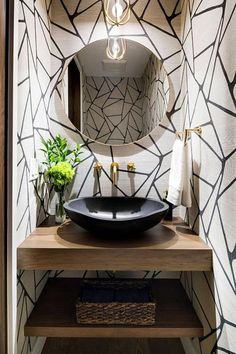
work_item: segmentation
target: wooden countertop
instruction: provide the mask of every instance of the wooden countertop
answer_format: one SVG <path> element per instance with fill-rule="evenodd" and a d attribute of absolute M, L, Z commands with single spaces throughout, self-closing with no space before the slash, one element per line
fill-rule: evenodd
<path fill-rule="evenodd" d="M 81 228 L 70 220 L 61 225 L 55 225 L 53 218 L 49 218 L 39 227 L 34 230 L 23 242 L 18 248 L 17 253 L 17 259 L 18 269 L 77 270 L 150 270 L 177 271 L 207 271 L 211 270 L 212 264 L 212 251 L 200 237 L 192 232 L 186 224 L 181 219 L 176 218 L 171 222 L 164 222 L 156 226 L 140 235 L 135 234 L 128 237 L 121 236 L 118 238 L 100 236 L 96 236 Z"/>

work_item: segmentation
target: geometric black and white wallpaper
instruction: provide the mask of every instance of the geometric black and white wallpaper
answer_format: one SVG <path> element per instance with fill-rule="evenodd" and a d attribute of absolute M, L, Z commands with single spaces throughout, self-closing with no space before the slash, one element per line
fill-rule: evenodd
<path fill-rule="evenodd" d="M 236 102 L 235 94 L 236 72 L 236 1 L 188 1 L 184 0 L 182 14 L 182 40 L 183 50 L 182 73 L 182 92 L 185 121 L 186 126 L 203 126 L 203 131 L 201 143 L 192 138 L 192 150 L 193 172 L 192 180 L 193 200 L 193 206 L 189 211 L 189 221 L 193 227 L 210 246 L 213 251 L 213 274 L 201 273 L 182 274 L 182 279 L 198 313 L 203 321 L 206 335 L 199 340 L 194 339 L 194 343 L 198 353 L 236 353 L 236 239 L 235 235 L 236 225 Z"/>
<path fill-rule="evenodd" d="M 158 126 L 162 120 L 166 112 L 169 96 L 169 86 L 168 77 L 162 63 L 156 56 L 152 54 L 149 59 L 142 77 L 144 82 L 143 86 L 143 102 L 142 107 L 143 123 L 142 136 L 144 136 L 151 132 L 154 128 Z"/>
<path fill-rule="evenodd" d="M 168 102 L 169 92 L 169 87 L 168 78 L 161 62 L 152 53 L 148 61 L 141 77 L 101 77 L 87 76 L 83 75 L 83 102 L 84 106 L 83 113 L 83 134 L 97 141 L 108 144 L 126 144 L 140 139 L 152 131 L 161 121 L 165 114 Z"/>
<path fill-rule="evenodd" d="M 94 140 L 108 144 L 118 144 L 129 143 L 137 140 L 142 137 L 142 133 L 143 119 L 142 115 L 143 97 L 143 82 L 142 78 L 121 77 L 96 77 L 86 76 L 84 86 L 83 84 L 85 99 L 85 108 L 83 118 L 83 133 L 87 136 Z"/>
<path fill-rule="evenodd" d="M 15 242 L 17 247 L 32 230 L 33 230 L 36 224 L 41 222 L 45 218 L 48 207 L 48 202 L 47 191 L 40 181 L 29 182 L 30 159 L 36 157 L 36 153 L 40 146 L 40 138 L 49 136 L 49 118 L 50 84 L 51 80 L 50 73 L 50 59 L 44 55 L 45 48 L 41 42 L 36 40 L 36 37 L 42 38 L 44 31 L 49 37 L 49 24 L 44 6 L 37 1 L 35 3 L 28 1 L 20 1 L 18 5 L 19 9 L 18 22 L 18 73 L 17 73 L 19 97 L 18 101 L 17 142 L 17 203 L 16 238 Z M 48 278 L 49 272 L 34 271 L 30 272 L 23 271 L 19 271 L 17 275 L 17 333 L 14 335 L 14 323 L 12 327 L 12 335 L 17 337 L 17 353 L 29 353 L 33 348 L 35 342 L 35 338 L 25 338 L 23 332 L 25 323 L 30 313 Z"/>
<path fill-rule="evenodd" d="M 193 340 L 196 349 L 200 354 L 221 353 L 236 353 L 236 316 L 233 310 L 236 306 L 235 285 L 235 243 L 234 230 L 236 226 L 232 216 L 236 212 L 235 163 L 236 152 L 235 143 L 236 126 L 235 99 L 235 17 L 235 1 L 140 0 L 132 1 L 130 21 L 119 29 L 121 35 L 145 45 L 160 59 L 167 73 L 170 85 L 170 97 L 166 114 L 159 126 L 146 137 L 128 146 L 111 146 L 99 144 L 88 139 L 75 129 L 66 115 L 62 105 L 60 87 L 64 71 L 74 55 L 87 44 L 118 32 L 106 23 L 101 0 L 19 0 L 18 106 L 17 169 L 18 176 L 17 217 L 17 245 L 21 242 L 37 224 L 47 216 L 49 199 L 48 192 L 41 181 L 29 182 L 29 164 L 32 157 L 43 159 L 39 151 L 41 138 L 60 133 L 72 143 L 79 142 L 83 147 L 82 163 L 78 167 L 77 175 L 71 192 L 72 196 L 99 195 L 125 195 L 148 196 L 160 199 L 167 188 L 171 154 L 176 130 L 181 130 L 186 126 L 203 126 L 202 137 L 195 136 L 191 139 L 193 168 L 192 183 L 193 206 L 187 213 L 190 223 L 213 248 L 214 256 L 214 273 L 201 273 L 181 274 L 182 281 L 205 327 L 205 337 Z M 28 353 L 33 347 L 35 339 L 23 337 L 23 326 L 50 272 L 18 272 L 18 353 Z M 120 163 L 118 186 L 112 187 L 110 175 L 110 163 L 115 160 Z M 99 179 L 92 173 L 95 160 L 102 161 L 103 169 Z M 125 166 L 130 160 L 136 163 L 136 171 L 130 177 Z"/>

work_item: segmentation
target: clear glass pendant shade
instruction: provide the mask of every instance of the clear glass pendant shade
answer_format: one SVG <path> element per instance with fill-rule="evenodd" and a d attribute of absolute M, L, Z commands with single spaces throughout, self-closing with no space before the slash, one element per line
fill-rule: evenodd
<path fill-rule="evenodd" d="M 128 0 L 104 0 L 104 7 L 106 18 L 108 23 L 112 25 L 120 25 L 124 24 L 128 22 L 130 17 L 130 1 Z"/>
<path fill-rule="evenodd" d="M 106 52 L 108 58 L 116 60 L 122 60 L 126 51 L 126 46 L 125 39 L 118 37 L 110 37 L 108 40 Z"/>

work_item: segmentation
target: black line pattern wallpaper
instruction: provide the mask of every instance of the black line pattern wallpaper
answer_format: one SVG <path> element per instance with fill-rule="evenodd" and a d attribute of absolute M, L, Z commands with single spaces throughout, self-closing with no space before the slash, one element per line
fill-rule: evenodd
<path fill-rule="evenodd" d="M 143 103 L 142 107 L 143 123 L 142 136 L 144 136 L 151 132 L 154 128 L 158 126 L 162 120 L 166 112 L 169 98 L 169 86 L 168 77 L 162 63 L 152 54 L 148 62 L 143 75 L 144 86 L 143 89 Z"/>
<path fill-rule="evenodd" d="M 209 2 L 201 1 L 184 1 L 182 12 L 182 36 L 183 49 L 182 82 L 183 109 L 186 126 L 203 126 L 203 132 L 200 145 L 196 139 L 192 139 L 192 150 L 193 172 L 191 184 L 193 193 L 193 206 L 188 212 L 189 221 L 193 227 L 209 245 L 213 250 L 213 274 L 199 273 L 182 274 L 182 280 L 197 311 L 204 324 L 205 334 L 201 339 L 192 339 L 197 353 L 236 353 L 236 288 L 236 241 L 235 234 L 236 222 L 234 216 L 236 212 L 236 102 L 235 94 L 236 72 L 235 50 L 236 38 L 236 1 L 213 1 Z"/>
<path fill-rule="evenodd" d="M 28 234 L 34 229 L 35 225 L 43 221 L 47 213 L 49 200 L 48 193 L 40 179 L 29 183 L 30 159 L 35 157 L 40 146 L 41 137 L 49 137 L 49 109 L 51 76 L 50 73 L 51 62 L 49 44 L 50 34 L 49 29 L 50 25 L 48 15 L 43 1 L 34 3 L 27 1 L 19 1 L 18 44 L 18 89 L 19 93 L 18 108 L 17 135 L 17 186 L 18 190 L 17 201 L 17 212 L 16 229 L 17 245 L 19 245 Z M 36 271 L 29 272 L 23 271 L 19 271 L 17 275 L 17 353 L 30 353 L 34 346 L 35 342 L 35 338 L 30 338 L 24 337 L 24 325 L 42 290 L 46 282 L 50 272 Z M 14 331 L 13 325 L 12 336 Z"/>
<path fill-rule="evenodd" d="M 142 125 L 143 81 L 141 78 L 115 77 L 86 77 L 84 87 L 85 93 L 85 100 L 86 104 L 83 119 L 83 133 L 87 136 L 94 140 L 108 144 L 120 144 L 127 143 L 138 140 L 142 135 Z"/>
<path fill-rule="evenodd" d="M 152 131 L 162 120 L 166 112 L 169 96 L 169 87 L 168 78 L 161 62 L 152 54 L 149 59 L 143 74 L 141 78 L 121 77 L 92 77 L 83 75 L 84 80 L 83 85 L 83 93 L 84 97 L 83 102 L 84 106 L 83 119 L 83 133 L 92 139 L 107 144 L 126 144 L 140 139 Z"/>
<path fill-rule="evenodd" d="M 192 340 L 198 354 L 218 353 L 236 353 L 236 318 L 233 310 L 236 306 L 235 287 L 235 221 L 231 220 L 235 210 L 235 132 L 235 63 L 233 59 L 235 55 L 235 2 L 231 0 L 193 1 L 133 0 L 130 23 L 119 28 L 120 34 L 137 41 L 146 46 L 161 59 L 170 81 L 170 98 L 166 115 L 156 130 L 138 142 L 128 146 L 112 147 L 90 141 L 77 131 L 66 116 L 61 99 L 61 83 L 64 72 L 73 55 L 88 43 L 118 32 L 106 23 L 101 0 L 39 0 L 35 1 L 19 0 L 19 66 L 18 81 L 19 89 L 17 154 L 18 189 L 17 206 L 18 210 L 17 231 L 17 244 L 21 242 L 38 223 L 50 213 L 48 192 L 40 180 L 28 182 L 30 159 L 35 156 L 41 161 L 42 156 L 39 150 L 41 137 L 60 133 L 72 142 L 80 142 L 83 146 L 82 162 L 79 166 L 75 182 L 71 191 L 71 196 L 99 195 L 133 195 L 160 198 L 167 187 L 172 147 L 176 131 L 188 126 L 202 125 L 204 130 L 201 138 L 193 136 L 192 140 L 193 174 L 192 178 L 193 206 L 187 213 L 190 223 L 214 249 L 214 274 L 201 273 L 181 274 L 182 281 L 204 323 L 205 334 L 203 338 Z M 17 280 L 18 290 L 18 353 L 28 353 L 33 349 L 35 338 L 24 338 L 23 327 L 50 272 L 27 272 L 19 271 Z M 112 187 L 110 175 L 110 163 L 115 160 L 120 162 L 118 186 Z M 95 160 L 103 162 L 103 170 L 99 178 L 92 172 Z M 132 160 L 137 165 L 135 173 L 127 174 L 126 164 Z M 142 276 L 158 276 L 159 272 L 150 274 L 143 272 Z M 55 276 L 64 275 L 56 271 Z"/>

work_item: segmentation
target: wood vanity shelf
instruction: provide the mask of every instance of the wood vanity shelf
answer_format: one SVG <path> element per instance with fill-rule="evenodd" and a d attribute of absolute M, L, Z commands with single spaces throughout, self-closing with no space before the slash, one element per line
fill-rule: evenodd
<path fill-rule="evenodd" d="M 25 326 L 25 336 L 32 336 L 61 337 L 101 337 L 146 338 L 182 337 L 186 336 L 190 337 L 203 335 L 203 329 L 202 325 L 194 311 L 190 302 L 179 280 L 173 279 L 158 279 L 153 282 L 153 296 L 157 299 L 156 322 L 155 326 L 118 326 L 78 325 L 76 321 L 75 303 L 79 292 L 80 280 L 73 278 L 51 278 L 45 287 L 28 320 Z"/>
<path fill-rule="evenodd" d="M 162 223 L 147 231 L 143 237 L 135 235 L 110 241 L 104 237 L 95 237 L 69 220 L 60 226 L 55 226 L 54 221 L 50 218 L 32 232 L 18 248 L 18 268 L 28 270 L 38 269 L 51 270 L 123 270 L 127 271 L 148 270 L 179 271 L 210 271 L 212 267 L 212 250 L 180 219 L 176 218 L 171 222 Z M 128 338 L 177 337 L 203 336 L 203 328 L 179 280 L 173 279 L 158 279 L 153 281 L 153 293 L 157 300 L 157 320 L 155 326 L 81 326 L 76 323 L 75 312 L 75 301 L 78 295 L 81 279 L 51 278 L 46 285 L 25 326 L 25 336 L 65 337 L 124 337 Z"/>
<path fill-rule="evenodd" d="M 18 248 L 17 253 L 17 259 L 18 269 L 31 270 L 39 269 L 44 270 L 122 270 L 126 271 L 149 270 L 176 271 L 210 271 L 212 267 L 212 251 L 198 235 L 194 234 L 184 222 L 180 219 L 176 218 L 171 222 L 167 222 L 160 224 L 145 232 L 145 236 L 139 235 L 132 235 L 111 240 L 106 237 L 98 237 L 94 236 L 68 219 L 63 225 L 55 226 L 53 218 L 49 218 L 39 227 L 34 230 L 23 242 Z"/>

